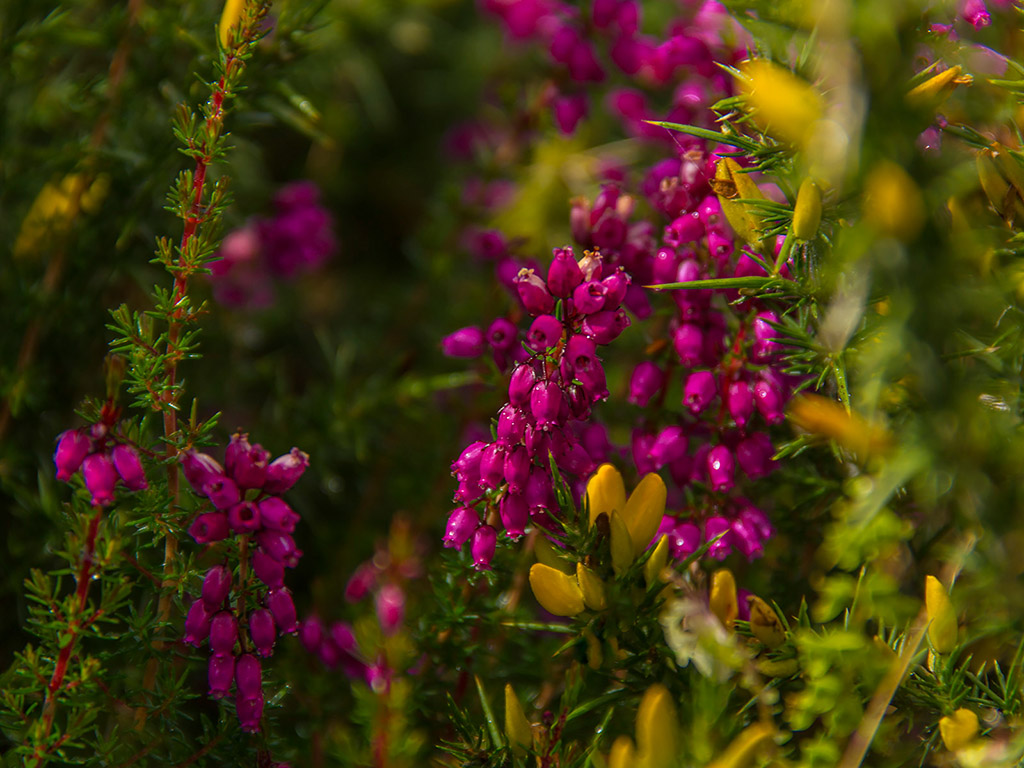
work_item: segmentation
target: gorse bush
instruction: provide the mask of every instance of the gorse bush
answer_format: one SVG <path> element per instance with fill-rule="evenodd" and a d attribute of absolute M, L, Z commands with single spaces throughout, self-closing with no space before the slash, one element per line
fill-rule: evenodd
<path fill-rule="evenodd" d="M 7 259 L 0 426 L 8 572 L 0 597 L 9 616 L 0 710 L 5 765 L 243 765 L 677 767 L 920 765 L 1009 766 L 1024 763 L 1020 484 L 1024 165 L 1018 122 L 1024 67 L 1017 59 L 1021 11 L 1005 3 L 643 3 L 638 0 L 282 4 L 231 0 L 222 8 L 13 7 L 0 15 L 9 107 L 0 152 Z"/>

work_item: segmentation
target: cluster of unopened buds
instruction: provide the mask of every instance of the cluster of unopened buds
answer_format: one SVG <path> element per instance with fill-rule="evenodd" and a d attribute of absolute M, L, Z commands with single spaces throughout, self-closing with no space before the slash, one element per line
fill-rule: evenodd
<path fill-rule="evenodd" d="M 225 561 L 208 569 L 199 598 L 192 603 L 185 621 L 185 641 L 197 647 L 207 639 L 211 654 L 208 667 L 209 694 L 216 699 L 226 697 L 235 683 L 237 716 L 244 731 L 258 731 L 264 703 L 260 657 L 271 656 L 277 636 L 297 632 L 296 611 L 290 591 L 284 585 L 285 567 L 295 567 L 301 555 L 291 535 L 300 516 L 280 497 L 296 483 L 308 466 L 308 455 L 296 449 L 272 461 L 261 445 L 249 443 L 247 435 L 235 433 L 226 449 L 224 466 L 208 455 L 191 450 L 181 454 L 182 471 L 193 489 L 215 508 L 198 515 L 188 530 L 198 544 L 212 544 L 235 536 L 239 541 L 240 560 L 237 577 L 225 552 Z M 260 583 L 251 581 L 250 572 Z"/>
<path fill-rule="evenodd" d="M 114 503 L 116 486 L 120 483 L 131 492 L 147 489 L 148 485 L 138 451 L 135 447 L 112 434 L 111 429 L 117 415 L 108 409 L 104 409 L 104 418 L 89 427 L 64 431 L 58 438 L 54 459 L 57 480 L 68 482 L 81 470 L 84 483 L 91 496 L 92 505 L 100 507 Z"/>
<path fill-rule="evenodd" d="M 507 401 L 498 414 L 495 441 L 471 443 L 451 466 L 459 484 L 454 499 L 461 505 L 451 513 L 444 540 L 445 546 L 460 548 L 470 539 L 474 564 L 479 569 L 488 569 L 495 548 L 497 531 L 487 520 L 487 511 L 496 508 L 502 525 L 510 538 L 519 539 L 531 519 L 539 525 L 552 525 L 546 518 L 557 511 L 549 461 L 552 456 L 561 474 L 580 482 L 606 457 L 607 440 L 586 440 L 579 426 L 589 418 L 592 404 L 609 396 L 598 347 L 613 342 L 631 322 L 621 306 L 630 285 L 630 278 L 621 268 L 609 268 L 599 253 L 589 251 L 578 261 L 571 248 L 556 249 L 545 281 L 531 269 L 522 269 L 514 282 L 520 299 L 533 320 L 524 338 L 529 357 L 512 368 Z M 475 507 L 485 507 L 484 521 Z"/>

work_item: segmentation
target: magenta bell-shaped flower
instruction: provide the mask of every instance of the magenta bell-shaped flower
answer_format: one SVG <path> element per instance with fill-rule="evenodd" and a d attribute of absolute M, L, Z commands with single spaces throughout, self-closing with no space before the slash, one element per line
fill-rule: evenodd
<path fill-rule="evenodd" d="M 572 300 L 573 306 L 576 312 L 582 315 L 591 315 L 603 309 L 605 305 L 605 299 L 607 292 L 607 288 L 601 281 L 590 281 L 581 284 L 574 289 Z"/>
<path fill-rule="evenodd" d="M 708 452 L 707 463 L 708 475 L 713 491 L 729 491 L 734 485 L 734 458 L 732 453 L 726 445 L 717 445 Z"/>
<path fill-rule="evenodd" d="M 382 632 L 386 636 L 391 636 L 399 630 L 404 619 L 405 601 L 404 592 L 396 584 L 386 583 L 378 590 L 375 600 L 375 609 Z"/>
<path fill-rule="evenodd" d="M 708 554 L 718 560 L 723 560 L 730 554 L 732 547 L 731 536 L 729 532 L 731 525 L 729 521 L 723 517 L 716 516 L 706 519 L 704 526 L 704 541 L 710 541 L 724 532 L 726 534 L 708 548 Z"/>
<path fill-rule="evenodd" d="M 474 563 L 474 567 L 478 570 L 490 570 L 490 564 L 495 552 L 497 536 L 497 532 L 492 526 L 484 524 L 479 526 L 473 536 L 471 551 Z"/>
<path fill-rule="evenodd" d="M 560 95 L 553 100 L 552 107 L 553 116 L 556 124 L 561 132 L 566 135 L 572 134 L 580 120 L 586 116 L 588 109 L 587 97 L 583 94 L 573 94 L 569 95 Z"/>
<path fill-rule="evenodd" d="M 507 447 L 522 442 L 528 422 L 525 414 L 518 408 L 510 404 L 506 404 L 499 413 L 496 431 L 497 440 Z"/>
<path fill-rule="evenodd" d="M 664 383 L 665 375 L 657 365 L 650 361 L 643 361 L 637 365 L 632 374 L 630 381 L 628 398 L 629 402 L 640 407 L 646 407 L 653 396 L 659 392 Z"/>
<path fill-rule="evenodd" d="M 544 281 L 534 273 L 533 269 L 523 268 L 513 280 L 520 298 L 527 311 L 534 316 L 546 314 L 550 314 L 554 307 L 554 299 Z"/>
<path fill-rule="evenodd" d="M 698 241 L 705 233 L 705 227 L 698 213 L 694 212 L 683 214 L 666 227 L 663 240 L 668 246 L 675 247 Z"/>
<path fill-rule="evenodd" d="M 193 601 L 186 616 L 184 629 L 185 633 L 184 641 L 197 648 L 209 636 L 212 616 L 203 599 Z"/>
<path fill-rule="evenodd" d="M 274 619 L 282 634 L 292 634 L 297 631 L 296 612 L 291 593 L 285 586 L 269 590 L 267 597 L 267 605 L 272 614 Z"/>
<path fill-rule="evenodd" d="M 550 474 L 540 467 L 532 466 L 530 472 L 525 491 L 524 496 L 531 513 L 539 511 L 552 511 L 555 507 L 555 499 L 552 480 Z"/>
<path fill-rule="evenodd" d="M 256 549 L 253 554 L 251 561 L 254 573 L 260 581 L 270 588 L 283 586 L 284 572 L 284 564 L 267 554 L 261 549 Z"/>
<path fill-rule="evenodd" d="M 773 468 L 772 454 L 775 452 L 769 437 L 764 432 L 756 432 L 736 445 L 736 460 L 740 467 L 747 476 L 754 479 L 767 475 Z"/>
<path fill-rule="evenodd" d="M 479 524 L 479 515 L 472 507 L 462 506 L 454 510 L 449 517 L 443 541 L 444 547 L 459 549 L 468 541 Z"/>
<path fill-rule="evenodd" d="M 267 497 L 258 502 L 259 519 L 264 527 L 291 534 L 299 520 L 299 515 L 293 511 L 289 505 L 278 497 Z"/>
<path fill-rule="evenodd" d="M 92 496 L 92 506 L 105 506 L 111 504 L 114 500 L 114 488 L 118 477 L 113 462 L 107 453 L 94 453 L 85 457 L 82 464 L 82 472 L 86 487 Z"/>
<path fill-rule="evenodd" d="M 198 516 L 189 528 L 188 532 L 198 544 L 204 544 L 222 540 L 228 536 L 230 531 L 227 515 L 221 512 L 210 512 Z"/>
<path fill-rule="evenodd" d="M 650 449 L 648 455 L 657 470 L 687 454 L 688 442 L 683 427 L 676 425 L 672 425 L 664 428 L 659 432 Z"/>
<path fill-rule="evenodd" d="M 687 367 L 694 367 L 701 361 L 704 343 L 703 332 L 699 327 L 691 323 L 683 323 L 674 331 L 673 340 L 675 349 L 682 364 Z"/>
<path fill-rule="evenodd" d="M 313 654 L 317 652 L 325 637 L 325 631 L 322 621 L 315 615 L 310 615 L 300 622 L 298 634 L 300 641 L 308 653 Z"/>
<path fill-rule="evenodd" d="M 212 617 L 209 639 L 211 651 L 215 654 L 231 654 L 238 639 L 237 619 L 230 611 L 220 610 Z"/>
<path fill-rule="evenodd" d="M 609 344 L 617 338 L 631 324 L 628 315 L 620 309 L 615 311 L 609 310 L 603 310 L 589 316 L 582 322 L 581 329 L 584 334 L 592 339 L 598 344 L 604 345 Z"/>
<path fill-rule="evenodd" d="M 512 349 L 516 344 L 518 336 L 518 330 L 514 324 L 505 318 L 499 317 L 492 322 L 486 334 L 486 342 L 495 352 L 506 352 Z"/>
<path fill-rule="evenodd" d="M 250 638 L 258 653 L 264 657 L 269 657 L 272 653 L 277 634 L 276 626 L 272 615 L 268 609 L 258 609 L 251 612 L 249 616 L 249 632 Z"/>
<path fill-rule="evenodd" d="M 672 556 L 677 559 L 683 559 L 687 557 L 700 547 L 702 539 L 700 530 L 695 524 L 688 522 L 683 522 L 673 528 L 670 535 L 669 544 Z"/>
<path fill-rule="evenodd" d="M 224 475 L 224 469 L 217 461 L 207 454 L 197 452 L 193 449 L 182 453 L 180 458 L 183 473 L 194 490 L 198 493 L 204 493 L 203 488 L 210 480 Z"/>
<path fill-rule="evenodd" d="M 754 397 L 747 382 L 743 381 L 733 381 L 728 385 L 726 393 L 726 407 L 737 425 L 741 430 L 745 427 L 754 410 Z"/>
<path fill-rule="evenodd" d="M 253 654 L 243 654 L 236 660 L 235 673 L 235 683 L 239 697 L 250 698 L 262 695 L 262 675 L 260 662 Z"/>
<path fill-rule="evenodd" d="M 470 326 L 458 330 L 444 337 L 441 342 L 442 351 L 447 357 L 464 358 L 475 358 L 481 356 L 486 351 L 486 341 L 484 333 L 479 326 Z"/>
<path fill-rule="evenodd" d="M 526 344 L 536 352 L 543 352 L 556 346 L 561 339 L 563 328 L 562 322 L 552 315 L 540 315 L 533 321 L 526 335 Z"/>
<path fill-rule="evenodd" d="M 212 477 L 202 486 L 202 491 L 210 500 L 217 509 L 226 510 L 238 503 L 242 497 L 238 487 L 233 480 L 225 476 L 221 475 Z"/>
<path fill-rule="evenodd" d="M 514 540 L 518 540 L 524 533 L 525 527 L 529 521 L 529 506 L 525 496 L 521 494 L 508 492 L 503 496 L 499 505 L 500 518 L 508 536 Z"/>
<path fill-rule="evenodd" d="M 234 677 L 235 667 L 235 657 L 229 653 L 215 654 L 210 657 L 208 664 L 208 673 L 209 695 L 215 699 L 224 698 L 228 693 Z"/>
<path fill-rule="evenodd" d="M 371 559 L 359 565 L 348 580 L 344 593 L 345 601 L 352 603 L 362 600 L 377 583 L 381 573 Z"/>
<path fill-rule="evenodd" d="M 531 412 L 538 426 L 542 429 L 560 424 L 560 415 L 564 402 L 564 394 L 559 386 L 555 382 L 548 380 L 539 381 L 533 388 L 530 397 L 530 404 Z"/>
<path fill-rule="evenodd" d="M 683 404 L 687 406 L 694 415 L 703 411 L 715 396 L 717 388 L 713 373 L 709 371 L 695 371 L 688 376 L 684 387 Z"/>
<path fill-rule="evenodd" d="M 762 380 L 755 384 L 753 394 L 754 402 L 758 410 L 769 424 L 776 424 L 782 421 L 784 417 L 782 396 L 778 389 L 770 383 Z"/>
<path fill-rule="evenodd" d="M 248 440 L 248 435 L 236 432 L 232 437 L 225 451 L 225 465 L 227 474 L 232 478 L 240 489 L 258 489 L 264 486 L 269 458 L 269 453 L 259 444 L 251 445 Z"/>
<path fill-rule="evenodd" d="M 583 282 L 583 274 L 571 248 L 556 248 L 553 252 L 553 260 L 549 268 L 547 278 L 547 284 L 550 291 L 554 296 L 565 299 L 572 295 L 573 290 Z"/>
<path fill-rule="evenodd" d="M 236 696 L 236 711 L 240 725 L 243 731 L 250 733 L 255 733 L 259 731 L 259 725 L 262 715 L 264 704 L 264 700 L 262 692 L 257 695 L 249 697 Z"/>
<path fill-rule="evenodd" d="M 113 464 L 125 487 L 132 491 L 140 491 L 148 488 L 148 484 L 139 455 L 133 447 L 123 444 L 116 444 L 111 452 Z"/>
<path fill-rule="evenodd" d="M 531 466 L 530 458 L 524 446 L 518 445 L 505 452 L 504 471 L 504 479 L 508 485 L 510 492 L 516 494 L 522 493 L 525 488 Z"/>
<path fill-rule="evenodd" d="M 91 448 L 91 439 L 81 430 L 67 430 L 59 436 L 57 446 L 54 453 L 54 460 L 57 470 L 56 476 L 59 481 L 67 482 L 80 469 Z"/>
<path fill-rule="evenodd" d="M 489 489 L 497 489 L 504 479 L 506 449 L 502 444 L 496 442 L 487 446 L 481 454 L 480 469 L 480 486 Z"/>
<path fill-rule="evenodd" d="M 626 297 L 627 293 L 631 285 L 631 280 L 621 266 L 610 275 L 602 279 L 602 284 L 605 289 L 605 299 L 603 307 L 606 310 L 616 310 Z"/>
<path fill-rule="evenodd" d="M 295 547 L 294 539 L 287 533 L 265 529 L 256 533 L 256 540 L 262 550 L 272 558 L 289 567 L 294 567 L 302 553 Z"/>
<path fill-rule="evenodd" d="M 252 501 L 241 501 L 231 507 L 228 511 L 228 521 L 231 528 L 235 533 L 240 534 L 250 533 L 259 530 L 263 527 L 259 507 Z"/>
<path fill-rule="evenodd" d="M 531 364 L 525 363 L 519 365 L 514 369 L 510 378 L 509 389 L 509 403 L 521 407 L 527 405 L 530 401 L 530 396 L 537 380 L 536 375 Z"/>
<path fill-rule="evenodd" d="M 451 466 L 452 474 L 461 479 L 465 477 L 479 477 L 479 468 L 482 452 L 489 444 L 481 441 L 476 441 L 467 446 L 456 460 Z"/>
<path fill-rule="evenodd" d="M 222 565 L 215 565 L 208 570 L 203 581 L 201 596 L 202 601 L 211 612 L 219 610 L 230 592 L 232 584 L 232 575 L 230 570 Z"/>
<path fill-rule="evenodd" d="M 279 495 L 291 489 L 309 466 L 309 455 L 293 447 L 289 453 L 275 459 L 267 468 L 266 480 L 263 489 L 268 495 Z"/>

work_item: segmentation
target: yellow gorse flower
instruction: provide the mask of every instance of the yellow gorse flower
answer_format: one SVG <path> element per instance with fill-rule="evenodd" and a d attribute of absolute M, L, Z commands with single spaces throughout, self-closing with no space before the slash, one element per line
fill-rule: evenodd
<path fill-rule="evenodd" d="M 711 182 L 712 188 L 718 198 L 724 215 L 732 228 L 748 243 L 757 244 L 760 240 L 761 217 L 753 210 L 739 200 L 761 200 L 763 196 L 757 185 L 748 173 L 744 173 L 736 161 L 726 156 L 718 162 L 714 178 Z"/>
<path fill-rule="evenodd" d="M 618 517 L 629 537 L 630 562 L 645 550 L 656 532 L 664 515 L 667 492 L 663 479 L 655 473 L 645 475 L 631 495 L 627 499 L 623 480 L 618 470 L 610 464 L 603 464 L 588 481 L 586 495 L 589 511 L 589 521 L 592 526 L 599 515 L 606 514 L 611 521 L 614 516 Z M 614 541 L 616 527 L 613 522 L 612 529 Z M 623 545 L 622 552 L 627 551 Z"/>
<path fill-rule="evenodd" d="M 951 715 L 942 717 L 939 722 L 940 735 L 946 748 L 950 751 L 955 752 L 967 746 L 977 735 L 979 728 L 978 716 L 970 709 L 960 708 Z"/>
<path fill-rule="evenodd" d="M 13 247 L 14 256 L 20 258 L 28 256 L 39 250 L 51 236 L 65 234 L 80 211 L 90 214 L 98 209 L 109 188 L 109 177 L 101 175 L 90 183 L 85 174 L 73 173 L 64 177 L 58 185 L 52 182 L 45 184 L 37 196 L 23 221 Z"/>
<path fill-rule="evenodd" d="M 930 574 L 926 577 L 925 592 L 925 599 L 928 622 L 928 635 L 933 647 L 937 653 L 946 654 L 954 650 L 957 643 L 958 626 L 956 614 L 945 588 L 939 580 Z"/>
<path fill-rule="evenodd" d="M 710 610 L 721 622 L 727 628 L 732 628 L 734 622 L 738 616 L 738 607 L 736 583 L 733 575 L 729 569 L 722 568 L 712 574 L 709 602 Z"/>
<path fill-rule="evenodd" d="M 525 755 L 525 750 L 532 745 L 532 727 L 514 690 L 510 684 L 505 685 L 505 732 L 512 750 L 518 755 Z"/>
<path fill-rule="evenodd" d="M 229 47 L 231 30 L 240 23 L 246 4 L 246 0 L 226 0 L 218 27 L 218 33 L 221 45 L 225 48 Z"/>
<path fill-rule="evenodd" d="M 655 684 L 647 689 L 639 705 L 636 722 L 636 743 L 628 735 L 620 735 L 613 743 L 607 762 L 608 768 L 669 768 L 677 762 L 678 722 L 676 707 L 668 690 L 662 684 Z"/>
<path fill-rule="evenodd" d="M 583 593 L 575 577 L 562 571 L 540 563 L 536 563 L 530 568 L 529 577 L 530 585 L 536 599 L 545 610 L 559 616 L 574 616 L 586 609 Z"/>
<path fill-rule="evenodd" d="M 753 59 L 742 63 L 739 67 L 741 74 L 739 85 L 741 93 L 745 96 L 751 117 L 764 132 L 782 141 L 800 148 L 804 146 L 813 134 L 817 124 L 824 114 L 824 104 L 821 96 L 813 86 L 787 69 L 764 59 Z"/>
<path fill-rule="evenodd" d="M 822 193 L 817 184 L 811 178 L 807 178 L 801 183 L 795 204 L 793 220 L 793 234 L 799 239 L 807 241 L 812 240 L 817 234 L 821 220 L 822 206 Z"/>

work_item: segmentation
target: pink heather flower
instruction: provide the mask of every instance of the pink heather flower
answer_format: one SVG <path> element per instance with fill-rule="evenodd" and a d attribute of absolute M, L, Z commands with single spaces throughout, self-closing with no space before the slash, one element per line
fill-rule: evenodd
<path fill-rule="evenodd" d="M 289 505 L 278 497 L 268 497 L 258 501 L 258 518 L 263 527 L 291 534 L 299 520 L 299 515 L 293 511 Z"/>
<path fill-rule="evenodd" d="M 704 339 L 703 333 L 699 327 L 690 323 L 684 323 L 677 328 L 673 336 L 674 347 L 682 364 L 687 367 L 695 367 L 702 359 Z"/>
<path fill-rule="evenodd" d="M 454 510 L 449 517 L 443 541 L 444 547 L 459 549 L 468 541 L 479 524 L 479 515 L 472 507 L 463 506 Z"/>
<path fill-rule="evenodd" d="M 555 98 L 552 104 L 553 117 L 561 133 L 571 135 L 580 121 L 587 116 L 588 106 L 587 97 L 583 94 L 574 94 L 570 95 L 561 95 Z"/>
<path fill-rule="evenodd" d="M 708 250 L 711 256 L 723 265 L 732 255 L 735 248 L 735 244 L 732 238 L 722 232 L 716 231 L 711 231 L 707 237 Z M 735 276 L 742 276 L 738 274 Z"/>
<path fill-rule="evenodd" d="M 300 622 L 298 634 L 300 641 L 307 652 L 313 654 L 317 652 L 321 644 L 326 637 L 323 624 L 317 615 L 310 615 Z"/>
<path fill-rule="evenodd" d="M 284 572 L 284 564 L 270 556 L 261 549 L 256 549 L 253 554 L 252 559 L 253 572 L 265 585 L 272 588 L 283 586 Z"/>
<path fill-rule="evenodd" d="M 688 442 L 683 427 L 676 425 L 664 427 L 657 435 L 648 453 L 649 457 L 656 470 L 686 455 L 688 448 Z"/>
<path fill-rule="evenodd" d="M 297 631 L 296 612 L 291 593 L 285 586 L 269 590 L 267 597 L 267 605 L 274 619 L 282 634 L 293 634 Z"/>
<path fill-rule="evenodd" d="M 583 282 L 583 275 L 572 249 L 568 247 L 553 249 L 553 260 L 548 270 L 547 283 L 549 290 L 553 295 L 564 299 L 572 295 L 573 290 Z"/>
<path fill-rule="evenodd" d="M 211 621 L 209 640 L 211 651 L 215 654 L 231 654 L 238 639 L 237 619 L 230 611 L 222 610 L 214 615 Z"/>
<path fill-rule="evenodd" d="M 552 479 L 548 472 L 537 466 L 532 466 L 524 493 L 524 497 L 531 512 L 549 511 L 555 508 L 555 499 Z"/>
<path fill-rule="evenodd" d="M 441 339 L 442 352 L 448 357 L 463 358 L 475 358 L 481 356 L 486 349 L 486 341 L 483 331 L 477 326 L 470 326 L 458 330 Z"/>
<path fill-rule="evenodd" d="M 505 454 L 505 446 L 496 442 L 487 446 L 481 454 L 480 467 L 480 485 L 487 489 L 495 489 L 499 487 L 504 478 Z"/>
<path fill-rule="evenodd" d="M 273 218 L 256 222 L 263 259 L 270 272 L 281 277 L 288 278 L 320 268 L 333 254 L 336 249 L 332 218 L 329 212 L 318 204 L 319 192 L 313 182 L 301 181 L 282 188 L 275 198 L 277 213 Z"/>
<path fill-rule="evenodd" d="M 235 670 L 235 683 L 239 697 L 250 698 L 261 695 L 262 687 L 262 678 L 260 661 L 253 655 L 246 653 L 237 658 Z"/>
<path fill-rule="evenodd" d="M 714 516 L 705 521 L 704 528 L 704 541 L 710 541 L 721 534 L 726 533 L 718 541 L 712 544 L 708 550 L 708 554 L 718 560 L 723 560 L 731 553 L 731 544 L 729 531 L 731 527 L 730 522 L 724 518 L 719 516 Z"/>
<path fill-rule="evenodd" d="M 263 490 L 269 495 L 279 495 L 291 489 L 309 466 L 309 455 L 294 446 L 289 453 L 281 456 L 268 465 L 266 479 Z"/>
<path fill-rule="evenodd" d="M 193 449 L 182 453 L 180 458 L 183 473 L 194 490 L 198 493 L 204 493 L 203 488 L 206 483 L 213 479 L 224 475 L 224 469 L 217 461 L 207 454 L 197 452 Z"/>
<path fill-rule="evenodd" d="M 736 460 L 740 467 L 747 476 L 754 479 L 764 476 L 772 470 L 774 449 L 768 435 L 762 432 L 756 432 L 737 444 L 736 449 Z"/>
<path fill-rule="evenodd" d="M 718 445 L 710 450 L 707 460 L 708 475 L 713 491 L 729 491 L 734 485 L 734 459 L 732 453 L 726 445 Z"/>
<path fill-rule="evenodd" d="M 499 505 L 499 511 L 502 523 L 508 536 L 514 540 L 519 539 L 524 533 L 525 527 L 529 521 L 529 506 L 525 496 L 518 493 L 508 492 L 502 498 Z"/>
<path fill-rule="evenodd" d="M 231 590 L 232 582 L 232 575 L 230 570 L 222 565 L 217 565 L 210 568 L 207 572 L 203 582 L 201 596 L 202 601 L 211 612 L 220 609 Z"/>
<path fill-rule="evenodd" d="M 755 383 L 753 394 L 754 402 L 758 410 L 770 425 L 781 422 L 784 418 L 782 395 L 774 385 L 763 380 Z"/>
<path fill-rule="evenodd" d="M 505 452 L 504 471 L 504 478 L 511 493 L 518 494 L 524 490 L 531 466 L 530 458 L 524 446 L 518 445 Z"/>
<path fill-rule="evenodd" d="M 386 637 L 392 635 L 400 628 L 404 618 L 405 602 L 405 596 L 401 588 L 394 584 L 389 583 L 383 585 L 377 593 L 375 600 L 375 609 L 382 631 Z"/>
<path fill-rule="evenodd" d="M 700 547 L 702 540 L 701 531 L 696 525 L 690 522 L 683 522 L 675 526 L 670 533 L 669 544 L 673 558 L 683 560 Z"/>
<path fill-rule="evenodd" d="M 250 445 L 247 434 L 235 433 L 232 437 L 225 451 L 225 464 L 227 473 L 235 482 L 240 489 L 259 489 L 264 485 L 269 454 L 260 444 Z"/>
<path fill-rule="evenodd" d="M 249 634 L 253 644 L 260 655 L 266 657 L 271 655 L 276 638 L 277 632 L 273 617 L 269 610 L 263 609 L 258 609 L 251 612 L 249 616 Z"/>
<path fill-rule="evenodd" d="M 186 616 L 184 641 L 192 646 L 197 647 L 209 636 L 212 616 L 203 599 L 193 601 Z"/>
<path fill-rule="evenodd" d="M 549 291 L 545 282 L 535 274 L 534 269 L 522 268 L 519 272 L 514 281 L 519 296 L 525 308 L 533 316 L 550 314 L 554 308 L 554 298 Z"/>
<path fill-rule="evenodd" d="M 630 324 L 629 318 L 622 309 L 615 311 L 603 310 L 591 315 L 584 320 L 581 327 L 582 332 L 598 344 L 603 345 L 609 344 L 617 338 Z"/>
<path fill-rule="evenodd" d="M 632 404 L 645 408 L 653 396 L 658 393 L 664 384 L 665 375 L 657 365 L 650 361 L 642 361 L 634 370 L 630 380 L 628 401 Z"/>
<path fill-rule="evenodd" d="M 288 534 L 268 529 L 263 529 L 256 534 L 256 540 L 262 550 L 273 559 L 289 567 L 294 567 L 301 556 L 301 551 L 297 550 L 293 538 Z"/>
<path fill-rule="evenodd" d="M 707 230 L 716 230 L 723 226 L 724 218 L 718 198 L 714 195 L 708 195 L 699 204 L 697 208 L 698 215 Z"/>
<path fill-rule="evenodd" d="M 530 394 L 536 383 L 536 375 L 531 364 L 525 363 L 517 366 L 513 370 L 509 385 L 509 402 L 516 406 L 523 406 L 530 402 Z"/>
<path fill-rule="evenodd" d="M 208 665 L 208 673 L 209 695 L 215 699 L 224 698 L 228 693 L 234 676 L 235 666 L 235 657 L 230 653 L 215 653 L 210 657 Z"/>
<path fill-rule="evenodd" d="M 475 441 L 466 447 L 457 459 L 451 465 L 452 474 L 459 478 L 468 477 L 479 476 L 479 469 L 482 453 L 489 444 L 482 441 Z"/>
<path fill-rule="evenodd" d="M 81 430 L 67 430 L 59 436 L 53 459 L 57 469 L 56 478 L 66 483 L 81 467 L 83 462 L 91 448 L 91 439 Z"/>
<path fill-rule="evenodd" d="M 233 480 L 225 476 L 219 476 L 210 478 L 203 486 L 202 491 L 218 510 L 226 510 L 239 503 L 241 496 L 240 490 Z"/>
<path fill-rule="evenodd" d="M 485 339 L 487 344 L 496 352 L 506 352 L 512 349 L 516 344 L 518 336 L 518 330 L 512 322 L 504 318 L 498 318 L 495 319 L 489 327 Z"/>
<path fill-rule="evenodd" d="M 264 700 L 262 692 L 255 696 L 243 698 L 241 695 L 236 696 L 236 711 L 240 725 L 243 731 L 250 733 L 255 733 L 259 731 L 259 723 L 262 716 L 264 704 Z"/>
<path fill-rule="evenodd" d="M 506 404 L 499 413 L 496 431 L 497 440 L 504 445 L 508 446 L 522 442 L 528 421 L 523 411 L 510 404 Z"/>
<path fill-rule="evenodd" d="M 745 427 L 754 410 L 754 396 L 747 382 L 743 381 L 734 381 L 729 384 L 726 393 L 726 407 L 737 425 L 741 430 Z"/>
<path fill-rule="evenodd" d="M 687 377 L 684 387 L 683 404 L 687 406 L 693 414 L 699 414 L 705 409 L 715 396 L 717 388 L 714 375 L 711 371 L 695 371 Z"/>
<path fill-rule="evenodd" d="M 608 310 L 616 310 L 626 297 L 631 287 L 631 279 L 621 266 L 610 275 L 603 278 L 601 282 L 605 289 L 605 300 L 602 308 Z"/>
<path fill-rule="evenodd" d="M 347 582 L 344 595 L 346 601 L 352 603 L 362 600 L 377 583 L 380 572 L 371 560 L 359 565 Z"/>
<path fill-rule="evenodd" d="M 82 464 L 82 470 L 85 484 L 92 497 L 92 505 L 97 506 L 105 506 L 114 502 L 114 488 L 118 478 L 113 462 L 107 453 L 94 453 L 85 457 Z"/>
<path fill-rule="evenodd" d="M 963 19 L 974 26 L 977 30 L 991 23 L 991 18 L 984 0 L 964 0 L 960 12 Z"/>
<path fill-rule="evenodd" d="M 641 475 L 655 471 L 654 463 L 650 458 L 650 452 L 656 439 L 656 436 L 641 429 L 637 428 L 633 430 L 631 438 L 631 448 L 633 460 L 638 471 Z"/>
<path fill-rule="evenodd" d="M 583 315 L 591 315 L 603 309 L 605 305 L 606 286 L 601 281 L 590 281 L 581 284 L 574 289 L 572 300 L 575 311 Z"/>
<path fill-rule="evenodd" d="M 697 212 L 683 214 L 665 228 L 664 242 L 671 247 L 677 247 L 681 245 L 698 241 L 705 233 L 704 226 Z"/>
<path fill-rule="evenodd" d="M 146 489 L 148 485 L 139 456 L 135 449 L 125 444 L 116 444 L 111 453 L 114 466 L 124 485 L 131 491 L 138 491 Z"/>
<path fill-rule="evenodd" d="M 479 525 L 473 536 L 471 551 L 474 563 L 474 567 L 478 570 L 490 570 L 490 564 L 495 552 L 497 536 L 495 529 L 489 525 Z"/>
<path fill-rule="evenodd" d="M 536 317 L 527 333 L 526 340 L 527 345 L 535 351 L 542 352 L 555 347 L 561 339 L 563 328 L 561 321 L 552 315 L 541 315 Z"/>
<path fill-rule="evenodd" d="M 189 533 L 199 545 L 222 540 L 227 537 L 230 531 L 227 515 L 220 512 L 212 512 L 199 515 L 188 529 Z"/>
<path fill-rule="evenodd" d="M 242 501 L 228 508 L 228 521 L 231 528 L 236 534 L 243 534 L 258 531 L 263 527 L 261 519 L 260 509 L 255 502 L 248 501 Z"/>
<path fill-rule="evenodd" d="M 542 429 L 546 427 L 554 426 L 560 423 L 560 413 L 565 402 L 564 394 L 560 388 L 554 381 L 545 380 L 537 383 L 531 391 L 530 400 L 531 412 L 538 426 Z"/>

